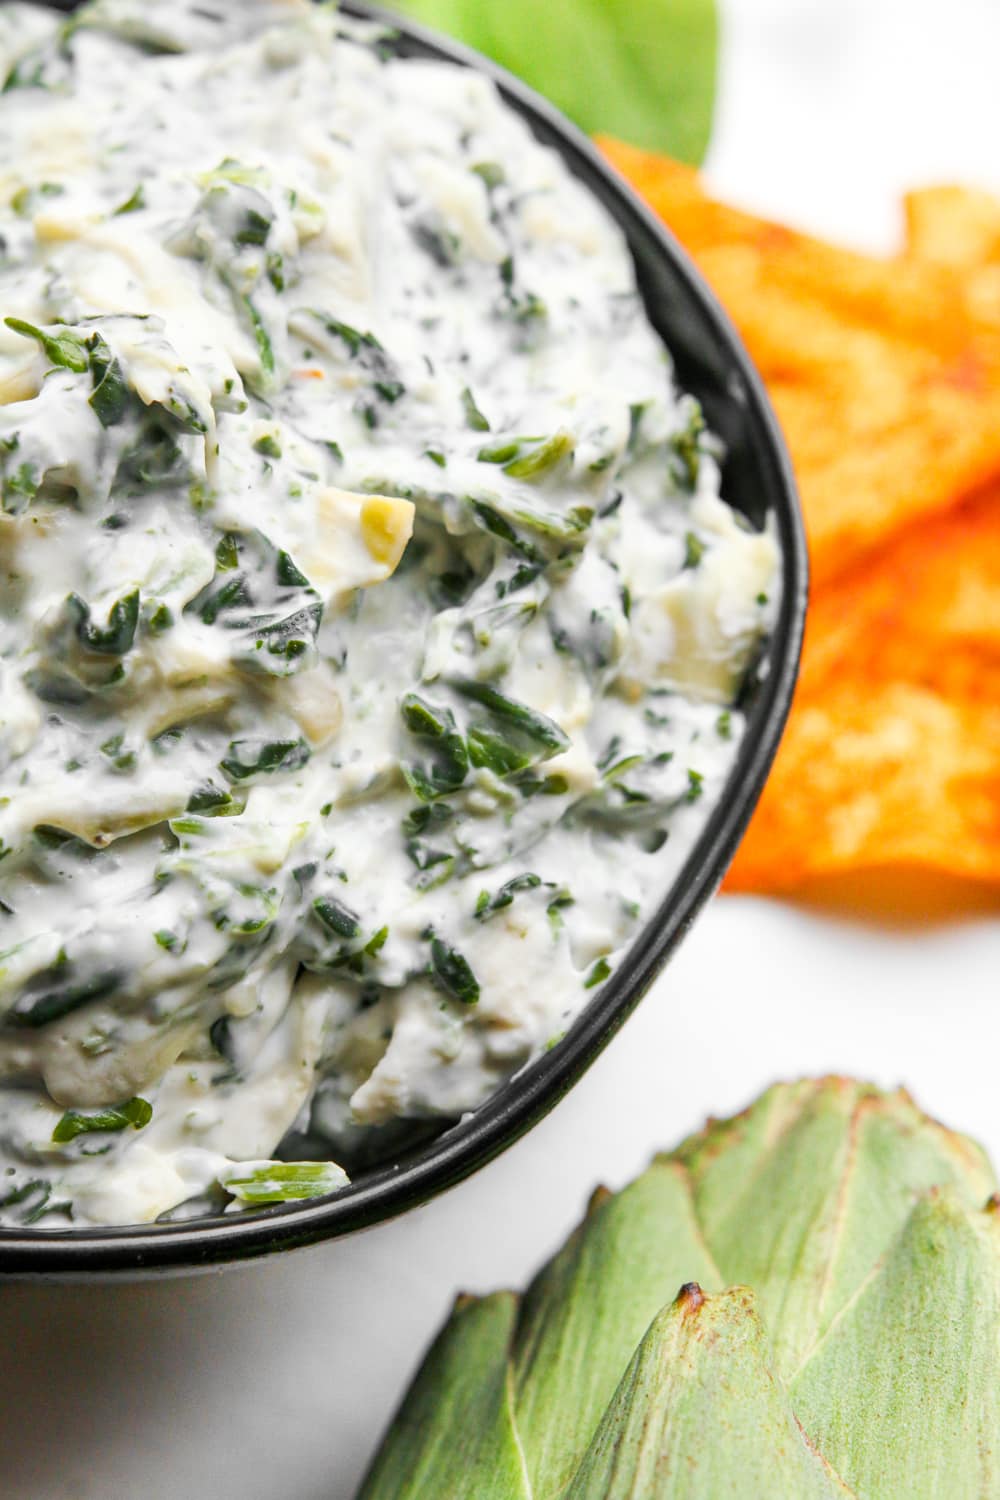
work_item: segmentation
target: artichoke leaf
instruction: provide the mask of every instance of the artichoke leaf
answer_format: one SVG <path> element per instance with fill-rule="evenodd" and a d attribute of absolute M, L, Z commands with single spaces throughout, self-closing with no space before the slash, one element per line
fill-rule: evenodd
<path fill-rule="evenodd" d="M 531 1478 L 534 1500 L 552 1500 L 563 1492 L 641 1338 L 660 1309 L 673 1300 L 683 1282 L 698 1280 L 707 1287 L 721 1288 L 721 1278 L 700 1234 L 685 1173 L 671 1162 L 661 1162 L 616 1196 L 599 1191 L 585 1220 L 565 1246 L 539 1274 L 524 1298 L 512 1354 L 516 1420 Z"/>
<path fill-rule="evenodd" d="M 387 1439 L 361 1487 L 356 1500 L 476 1500 L 533 1500 L 511 1411 L 507 1353 L 517 1313 L 517 1299 L 512 1293 L 497 1293 L 482 1299 L 460 1298 L 448 1323 L 437 1339 L 403 1401 Z"/>
<path fill-rule="evenodd" d="M 726 1285 L 752 1285 L 773 1345 L 777 1370 L 786 1380 L 800 1367 L 834 1318 L 855 1294 L 904 1227 L 916 1196 L 934 1186 L 953 1183 L 970 1207 L 981 1205 L 994 1187 L 993 1175 L 979 1147 L 924 1115 L 902 1089 L 888 1095 L 870 1086 L 843 1079 L 823 1079 L 772 1088 L 750 1110 L 687 1141 L 673 1155 L 688 1169 L 697 1218 Z"/>
<path fill-rule="evenodd" d="M 691 1283 L 654 1320 L 630 1364 L 564 1499 L 569 1500 L 720 1500 L 724 1497 L 787 1497 L 796 1500 L 848 1500 L 852 1493 L 806 1439 L 796 1420 L 786 1392 L 771 1368 L 769 1342 L 755 1309 L 753 1292 L 741 1286 L 711 1297 Z"/>
<path fill-rule="evenodd" d="M 740 1116 L 708 1124 L 615 1197 L 599 1190 L 582 1225 L 541 1272 L 497 1335 L 487 1371 L 442 1335 L 386 1445 L 401 1480 L 416 1472 L 422 1485 L 366 1491 L 361 1499 L 503 1495 L 538 1500 L 848 1500 L 935 1500 L 939 1496 L 1000 1496 L 1000 1204 L 991 1167 L 981 1148 L 922 1114 L 905 1091 L 888 1092 L 841 1077 L 775 1086 Z M 473 1443 L 477 1459 L 501 1430 L 522 1461 L 521 1477 L 495 1490 L 467 1481 L 455 1445 Z M 479 1418 L 474 1442 L 462 1424 Z"/>
<path fill-rule="evenodd" d="M 992 1202 L 986 1211 L 966 1208 L 953 1190 L 940 1190 L 919 1201 L 884 1262 L 842 1314 L 789 1387 L 796 1414 L 811 1438 L 865 1500 L 934 1500 L 940 1496 L 983 1497 L 1000 1494 L 1000 1216 Z M 887 1433 L 884 1441 L 873 1440 L 873 1420 Z"/>

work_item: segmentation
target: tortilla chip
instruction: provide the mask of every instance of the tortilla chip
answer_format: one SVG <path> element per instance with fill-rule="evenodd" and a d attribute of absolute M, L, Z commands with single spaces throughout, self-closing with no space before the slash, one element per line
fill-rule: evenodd
<path fill-rule="evenodd" d="M 987 192 L 951 185 L 944 185 L 911 192 L 904 201 L 906 228 L 907 253 L 915 259 L 960 270 L 1000 262 L 1000 200 Z"/>
<path fill-rule="evenodd" d="M 947 268 L 956 274 L 962 288 L 968 315 L 1000 336 L 1000 200 L 984 192 L 956 187 L 936 187 L 909 194 L 905 202 L 908 254 L 915 259 Z"/>
<path fill-rule="evenodd" d="M 991 489 L 935 520 L 918 522 L 863 565 L 817 594 L 810 609 L 799 687 L 790 722 L 754 819 L 726 882 L 730 890 L 791 890 L 811 880 L 855 870 L 908 867 L 986 881 L 1000 881 L 1000 489 Z"/>
<path fill-rule="evenodd" d="M 861 677 L 833 684 L 820 698 L 797 700 L 772 776 L 725 884 L 730 891 L 792 891 L 815 877 L 886 867 L 932 870 L 966 878 L 995 882 L 1000 871 L 1000 704 L 953 702 L 932 689 L 905 682 L 866 683 Z"/>
<path fill-rule="evenodd" d="M 880 258 L 846 249 L 722 203 L 708 196 L 696 170 L 607 137 L 598 141 L 605 156 L 648 203 L 699 263 L 705 254 L 725 247 L 740 246 L 768 259 L 770 283 L 839 310 L 852 322 L 898 334 L 901 338 L 921 341 L 946 354 L 959 354 L 971 334 L 961 286 L 947 269 L 907 256 Z"/>
<path fill-rule="evenodd" d="M 863 684 L 899 680 L 934 689 L 956 703 L 1000 703 L 1000 488 L 993 488 L 932 520 L 918 523 L 836 583 L 817 593 L 810 608 L 800 682 L 804 697 L 822 695 L 831 681 L 847 676 Z M 1000 776 L 1000 741 L 994 747 Z"/>
<path fill-rule="evenodd" d="M 815 583 L 835 578 L 916 516 L 936 514 L 1000 473 L 1000 323 L 978 316 L 961 278 L 948 268 L 911 259 L 877 259 L 841 249 L 713 202 L 690 170 L 615 142 L 604 142 L 605 151 L 688 248 L 734 320 L 765 379 L 787 437 L 800 486 Z"/>

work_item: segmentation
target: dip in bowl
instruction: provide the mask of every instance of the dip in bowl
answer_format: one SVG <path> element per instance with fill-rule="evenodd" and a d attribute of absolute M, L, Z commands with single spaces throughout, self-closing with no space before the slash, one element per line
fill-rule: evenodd
<path fill-rule="evenodd" d="M 360 11 L 267 0 L 225 9 L 98 0 L 64 20 L 19 6 L 3 21 L 7 87 L 0 108 L 9 171 L 0 360 L 0 1265 L 48 1273 L 211 1263 L 345 1232 L 417 1202 L 496 1154 L 558 1098 L 620 1024 L 720 876 L 757 796 L 788 706 L 801 631 L 805 559 L 788 467 L 755 378 L 724 320 L 671 243 L 575 133 L 496 69 Z"/>

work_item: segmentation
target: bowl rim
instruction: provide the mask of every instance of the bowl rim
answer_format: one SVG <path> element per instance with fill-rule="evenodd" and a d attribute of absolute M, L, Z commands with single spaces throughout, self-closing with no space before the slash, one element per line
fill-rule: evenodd
<path fill-rule="evenodd" d="M 722 879 L 758 800 L 784 729 L 797 679 L 808 589 L 806 541 L 790 459 L 763 384 L 727 314 L 675 238 L 578 128 L 521 80 L 472 49 L 364 0 L 342 0 L 341 11 L 352 18 L 377 22 L 396 32 L 416 55 L 469 67 L 491 79 L 538 139 L 557 150 L 573 176 L 602 202 L 626 237 L 631 252 L 640 237 L 666 261 L 725 359 L 745 407 L 746 428 L 753 431 L 781 546 L 782 596 L 778 619 L 768 643 L 768 671 L 748 717 L 747 730 L 722 792 L 674 881 L 633 942 L 614 974 L 577 1018 L 557 1047 L 527 1065 L 471 1114 L 401 1160 L 381 1165 L 338 1194 L 243 1214 L 219 1215 L 172 1223 L 77 1229 L 0 1229 L 0 1273 L 9 1278 L 87 1279 L 108 1273 L 131 1279 L 154 1273 L 183 1275 L 241 1262 L 356 1232 L 400 1215 L 453 1186 L 497 1156 L 536 1124 L 573 1086 L 625 1022 Z M 74 0 L 54 0 L 54 8 L 72 10 Z"/>

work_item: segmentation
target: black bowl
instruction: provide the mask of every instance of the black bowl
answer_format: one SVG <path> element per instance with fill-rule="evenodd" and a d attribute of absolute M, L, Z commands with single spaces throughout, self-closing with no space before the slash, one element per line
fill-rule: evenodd
<path fill-rule="evenodd" d="M 0 1230 L 0 1272 L 13 1276 L 85 1278 L 101 1273 L 185 1272 L 280 1251 L 343 1235 L 391 1218 L 449 1188 L 512 1144 L 560 1100 L 621 1027 L 722 879 L 761 792 L 788 714 L 798 667 L 807 592 L 806 548 L 790 463 L 761 383 L 735 331 L 683 251 L 581 133 L 524 84 L 476 54 L 356 0 L 343 0 L 345 14 L 380 19 L 396 28 L 398 54 L 476 67 L 496 82 L 507 102 L 605 206 L 628 238 L 648 316 L 674 355 L 678 383 L 701 401 L 710 427 L 727 445 L 722 484 L 727 501 L 760 527 L 768 513 L 774 516 L 782 555 L 782 597 L 779 617 L 746 697 L 747 730 L 730 777 L 681 873 L 610 979 L 559 1044 L 504 1085 L 477 1113 L 391 1160 L 358 1175 L 352 1185 L 334 1196 L 257 1211 L 163 1225 L 83 1230 Z"/>

